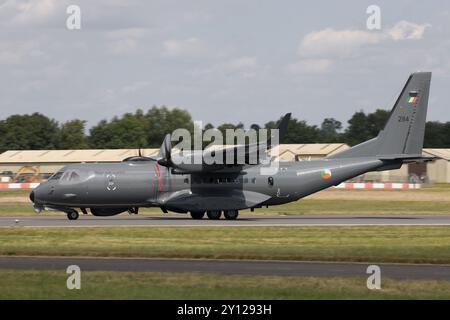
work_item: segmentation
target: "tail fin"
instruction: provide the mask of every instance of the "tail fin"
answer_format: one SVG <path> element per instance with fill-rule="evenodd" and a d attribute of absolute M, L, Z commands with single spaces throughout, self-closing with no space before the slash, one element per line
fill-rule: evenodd
<path fill-rule="evenodd" d="M 376 157 L 380 159 L 396 159 L 419 158 L 422 156 L 422 152 L 429 92 L 431 79 L 431 72 L 418 72 L 410 75 L 405 85 L 392 110 L 383 130 L 380 131 L 377 137 L 362 143 L 344 151 L 330 156 L 330 158 Z"/>

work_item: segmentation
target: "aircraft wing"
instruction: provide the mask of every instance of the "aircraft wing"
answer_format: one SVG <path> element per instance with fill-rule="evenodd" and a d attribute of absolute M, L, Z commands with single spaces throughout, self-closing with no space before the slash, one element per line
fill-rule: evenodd
<path fill-rule="evenodd" d="M 171 135 L 167 134 L 160 149 L 158 164 L 172 169 L 172 173 L 177 173 L 181 174 L 190 173 L 197 173 L 218 171 L 229 172 L 241 171 L 244 166 L 260 164 L 262 160 L 267 158 L 266 151 L 276 147 L 287 131 L 291 113 L 287 113 L 280 121 L 278 127 L 278 140 L 273 132 L 266 141 L 250 144 L 242 145 L 216 150 L 209 150 L 195 151 L 187 155 L 180 156 L 177 154 L 172 154 L 171 145 Z M 223 159 L 222 163 L 205 160 L 207 159 L 215 159 Z M 200 163 L 194 162 L 194 158 L 201 159 Z M 194 152 L 201 152 L 200 158 L 196 158 L 197 154 Z"/>

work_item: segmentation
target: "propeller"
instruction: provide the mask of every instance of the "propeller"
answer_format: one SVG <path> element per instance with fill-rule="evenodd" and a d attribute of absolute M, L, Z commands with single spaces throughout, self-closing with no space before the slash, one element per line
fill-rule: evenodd
<path fill-rule="evenodd" d="M 158 164 L 165 166 L 170 166 L 171 163 L 172 165 L 171 156 L 171 147 L 172 149 L 171 142 L 171 134 L 167 134 L 165 137 L 160 149 L 158 156 L 160 159 L 158 160 Z"/>

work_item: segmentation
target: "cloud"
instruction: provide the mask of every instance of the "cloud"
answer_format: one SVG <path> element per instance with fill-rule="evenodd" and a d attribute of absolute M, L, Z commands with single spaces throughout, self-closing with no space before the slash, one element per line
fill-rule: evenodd
<path fill-rule="evenodd" d="M 184 12 L 181 14 L 183 22 L 184 21 L 190 23 L 196 23 L 200 22 L 203 23 L 207 23 L 211 21 L 212 20 L 212 16 L 209 12 L 203 11 L 187 11 L 189 12 Z"/>
<path fill-rule="evenodd" d="M 387 32 L 391 39 L 395 41 L 404 40 L 419 40 L 423 38 L 426 29 L 432 25 L 428 24 L 417 24 L 410 22 L 402 20 L 396 24 Z"/>
<path fill-rule="evenodd" d="M 244 56 L 237 58 L 233 59 L 225 63 L 222 69 L 223 69 L 225 73 L 236 73 L 243 77 L 248 79 L 256 77 L 258 73 L 264 72 L 267 68 L 267 66 L 261 66 L 259 65 L 256 57 L 250 56 Z"/>
<path fill-rule="evenodd" d="M 232 60 L 227 63 L 227 68 L 231 70 L 240 70 L 251 69 L 257 67 L 257 58 L 255 57 L 244 56 Z"/>
<path fill-rule="evenodd" d="M 49 0 L 42 0 L 38 1 L 28 0 L 8 0 L 0 5 L 0 17 L 3 23 L 4 23 L 8 26 L 25 26 L 36 25 L 49 22 L 50 18 L 54 17 L 58 11 L 64 13 L 66 12 L 61 10 L 65 4 L 67 7 L 67 1 Z"/>
<path fill-rule="evenodd" d="M 370 44 L 375 44 L 380 42 L 381 38 L 379 34 L 366 31 L 356 30 L 335 30 L 331 28 L 328 28 L 323 30 L 309 33 L 304 37 L 299 46 L 297 52 L 298 56 L 309 56 L 330 55 L 345 56 L 351 54 L 351 52 L 357 48 Z"/>
<path fill-rule="evenodd" d="M 137 81 L 123 87 L 122 88 L 122 92 L 126 94 L 129 94 L 134 93 L 151 85 L 151 82 L 147 81 Z"/>
<path fill-rule="evenodd" d="M 267 71 L 269 67 L 259 64 L 257 57 L 251 56 L 242 56 L 227 60 L 218 62 L 210 66 L 202 68 L 196 69 L 191 73 L 194 77 L 213 76 L 221 75 L 232 76 L 240 76 L 244 78 L 252 78 L 262 73 Z"/>
<path fill-rule="evenodd" d="M 332 61 L 328 59 L 302 59 L 298 61 L 287 66 L 287 71 L 292 74 L 320 74 L 325 73 L 329 71 L 332 65 Z"/>
<path fill-rule="evenodd" d="M 205 44 L 200 39 L 193 37 L 187 39 L 181 40 L 174 40 L 174 39 L 163 41 L 163 55 L 171 57 L 192 57 L 201 56 L 207 53 L 207 48 Z"/>
<path fill-rule="evenodd" d="M 119 55 L 134 53 L 138 51 L 140 42 L 142 41 L 142 39 L 146 34 L 147 30 L 143 28 L 127 28 L 123 29 L 120 29 L 108 32 L 105 37 L 109 40 L 108 48 L 111 53 Z"/>
<path fill-rule="evenodd" d="M 38 41 L 33 40 L 26 40 L 22 41 L 6 41 L 0 42 L 0 65 L 14 65 L 22 63 L 28 60 L 28 58 L 39 58 L 45 56 L 45 53 L 40 50 Z"/>
<path fill-rule="evenodd" d="M 332 28 L 328 28 L 318 31 L 311 32 L 304 36 L 297 49 L 298 61 L 287 66 L 287 71 L 294 74 L 309 73 L 321 73 L 328 72 L 337 59 L 345 59 L 358 56 L 362 53 L 364 49 L 376 45 L 389 41 L 394 42 L 409 40 L 421 40 L 424 36 L 425 30 L 432 26 L 429 24 L 418 24 L 402 20 L 398 22 L 393 26 L 382 32 L 351 29 L 336 30 Z"/>
<path fill-rule="evenodd" d="M 363 47 L 378 44 L 381 42 L 391 40 L 397 41 L 406 40 L 419 40 L 423 38 L 426 29 L 432 25 L 428 24 L 418 24 L 402 20 L 384 32 L 377 32 L 361 30 L 343 29 L 345 30 L 335 30 L 331 28 L 327 28 L 323 30 L 312 32 L 306 35 L 302 40 L 296 53 L 300 56 L 319 56 L 323 55 L 328 56 L 332 55 L 340 57 L 344 57 L 352 55 L 355 51 Z"/>

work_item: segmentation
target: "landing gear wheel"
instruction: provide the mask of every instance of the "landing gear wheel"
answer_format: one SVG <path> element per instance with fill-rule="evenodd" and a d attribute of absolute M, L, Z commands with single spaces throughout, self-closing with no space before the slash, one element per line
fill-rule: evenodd
<path fill-rule="evenodd" d="M 72 210 L 74 211 L 67 212 L 67 216 L 69 220 L 77 220 L 79 217 L 79 215 L 77 211 L 76 210 Z"/>
<path fill-rule="evenodd" d="M 135 215 L 138 214 L 139 210 L 139 207 L 132 207 L 128 209 L 128 212 L 130 215 L 135 214 Z"/>
<path fill-rule="evenodd" d="M 190 212 L 192 218 L 195 219 L 202 219 L 204 217 L 205 213 L 204 211 L 202 212 Z"/>
<path fill-rule="evenodd" d="M 221 216 L 221 211 L 219 210 L 208 210 L 207 213 L 208 218 L 212 220 L 219 220 Z"/>
<path fill-rule="evenodd" d="M 236 220 L 237 218 L 239 213 L 238 210 L 226 210 L 225 209 L 224 214 L 225 219 L 230 220 Z"/>

